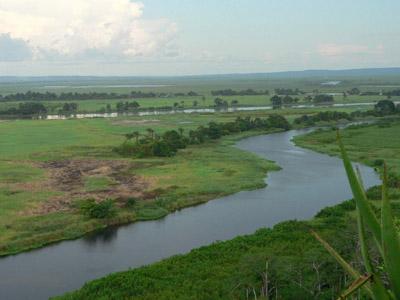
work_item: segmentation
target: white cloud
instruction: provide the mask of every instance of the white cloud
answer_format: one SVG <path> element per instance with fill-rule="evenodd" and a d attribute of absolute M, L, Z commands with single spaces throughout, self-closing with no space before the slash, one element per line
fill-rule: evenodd
<path fill-rule="evenodd" d="M 161 56 L 170 53 L 177 30 L 177 25 L 168 20 L 146 20 L 142 18 L 143 3 L 127 0 L 0 0 L 0 34 L 8 34 L 10 38 L 25 41 L 33 51 L 35 59 L 45 59 L 49 57 L 65 58 L 90 57 L 123 57 L 130 58 L 140 56 Z"/>
<path fill-rule="evenodd" d="M 365 45 L 351 44 L 337 44 L 331 43 L 333 44 L 322 44 L 317 47 L 317 51 L 321 56 L 328 57 L 334 57 L 350 55 L 355 55 L 376 54 L 382 54 L 384 49 L 382 45 L 380 45 L 374 48 Z"/>

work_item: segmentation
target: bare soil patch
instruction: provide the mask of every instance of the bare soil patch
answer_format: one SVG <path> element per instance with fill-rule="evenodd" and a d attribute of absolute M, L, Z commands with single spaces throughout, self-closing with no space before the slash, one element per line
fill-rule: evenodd
<path fill-rule="evenodd" d="M 143 198 L 147 198 L 147 190 L 151 187 L 151 183 L 140 176 L 132 174 L 132 169 L 134 169 L 134 164 L 126 161 L 110 160 L 70 160 L 54 161 L 41 164 L 42 168 L 46 169 L 48 176 L 46 181 L 41 183 L 41 187 L 48 187 L 50 190 L 62 192 L 62 195 L 54 197 L 35 208 L 30 210 L 30 214 L 39 215 L 57 211 L 70 210 L 72 202 L 78 199 L 94 199 L 99 202 L 109 198 L 118 200 L 122 202 L 130 197 Z M 105 177 L 110 179 L 111 184 L 101 189 L 93 191 L 87 191 L 85 188 L 85 179 L 92 177 Z"/>

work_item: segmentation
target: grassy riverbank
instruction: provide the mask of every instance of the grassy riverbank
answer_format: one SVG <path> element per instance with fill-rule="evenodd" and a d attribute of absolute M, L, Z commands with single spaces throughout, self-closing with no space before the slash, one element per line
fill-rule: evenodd
<path fill-rule="evenodd" d="M 384 119 L 375 124 L 368 125 L 354 126 L 340 132 L 342 137 L 348 151 L 349 155 L 353 161 L 357 161 L 373 167 L 379 167 L 382 159 L 386 161 L 392 173 L 400 175 L 400 138 L 399 134 L 400 130 L 400 119 Z M 320 130 L 306 135 L 294 137 L 295 143 L 300 146 L 331 155 L 339 155 L 339 150 L 335 144 L 336 136 L 336 130 Z"/>
<path fill-rule="evenodd" d="M 124 141 L 124 134 L 137 130 L 144 134 L 147 128 L 152 128 L 157 132 L 181 127 L 186 131 L 213 120 L 224 122 L 235 119 L 239 114 L 220 114 L 222 115 L 164 116 L 144 118 L 43 121 L 8 121 L 0 123 L 0 255 L 6 255 L 45 245 L 60 240 L 77 238 L 88 232 L 111 225 L 160 218 L 172 211 L 243 190 L 254 189 L 264 186 L 264 179 L 267 172 L 278 168 L 275 164 L 233 147 L 234 141 L 250 135 L 265 133 L 253 131 L 225 137 L 217 141 L 189 147 L 179 152 L 178 156 L 167 158 L 125 159 L 112 152 L 112 148 Z M 90 218 L 81 211 L 80 206 L 83 201 L 90 198 L 102 200 L 109 198 L 115 200 L 115 215 L 106 219 L 98 219 Z M 129 197 L 136 199 L 130 201 Z"/>

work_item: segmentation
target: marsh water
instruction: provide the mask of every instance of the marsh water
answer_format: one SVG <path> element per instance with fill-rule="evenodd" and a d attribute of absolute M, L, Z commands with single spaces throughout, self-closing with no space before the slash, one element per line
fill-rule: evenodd
<path fill-rule="evenodd" d="M 145 116 L 164 115 L 175 114 L 210 113 L 218 113 L 231 112 L 250 111 L 271 110 L 274 108 L 271 106 L 238 106 L 240 107 L 218 108 L 199 108 L 177 109 L 161 109 L 143 110 L 135 112 L 121 113 L 114 112 L 108 113 L 84 113 L 69 115 L 54 115 L 50 114 L 43 117 L 43 119 L 52 120 L 61 120 L 73 118 L 79 119 L 92 118 L 113 118 L 123 116 Z M 361 108 L 365 106 L 371 106 L 377 104 L 374 102 L 360 102 L 358 103 L 343 103 L 325 104 L 327 105 L 319 104 L 321 105 L 307 104 L 293 105 L 289 108 L 298 109 L 321 107 L 357 107 Z"/>
<path fill-rule="evenodd" d="M 72 241 L 65 241 L 40 249 L 0 259 L 0 299 L 46 299 L 79 288 L 87 281 L 118 271 L 126 270 L 155 262 L 172 255 L 186 253 L 192 249 L 219 240 L 227 240 L 239 235 L 252 233 L 262 227 L 270 227 L 282 221 L 292 219 L 308 219 L 314 216 L 321 208 L 338 203 L 352 197 L 340 159 L 297 147 L 290 141 L 294 136 L 307 132 L 303 130 L 291 131 L 248 138 L 237 143 L 237 147 L 275 161 L 283 170 L 269 173 L 266 179 L 267 187 L 251 191 L 245 191 L 211 201 L 205 204 L 175 212 L 160 220 L 137 223 L 100 232 Z M 377 175 L 370 167 L 360 166 L 366 186 L 376 185 L 380 182 Z"/>

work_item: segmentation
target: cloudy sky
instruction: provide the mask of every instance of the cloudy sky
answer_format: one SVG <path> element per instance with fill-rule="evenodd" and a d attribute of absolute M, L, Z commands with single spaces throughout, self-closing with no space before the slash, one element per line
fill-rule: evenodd
<path fill-rule="evenodd" d="M 47 0 L 0 0 L 0 75 L 172 75 L 261 72 L 312 69 L 329 69 L 400 66 L 400 20 L 398 16 L 400 1 L 395 0 L 180 0 Z"/>

